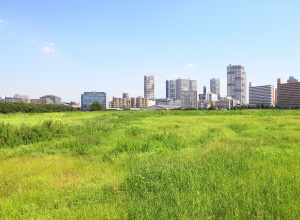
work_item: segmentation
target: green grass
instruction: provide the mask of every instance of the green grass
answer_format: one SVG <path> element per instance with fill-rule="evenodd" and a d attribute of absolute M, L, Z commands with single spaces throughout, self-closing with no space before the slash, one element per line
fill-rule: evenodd
<path fill-rule="evenodd" d="M 268 110 L 266 111 L 148 111 L 126 112 L 81 112 L 30 114 L 14 114 L 0 115 L 0 219 L 300 219 L 300 111 L 290 111 Z"/>

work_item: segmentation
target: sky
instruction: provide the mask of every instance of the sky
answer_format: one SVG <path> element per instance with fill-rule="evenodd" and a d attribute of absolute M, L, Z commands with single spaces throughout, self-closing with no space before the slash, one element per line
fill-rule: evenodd
<path fill-rule="evenodd" d="M 300 78 L 300 0 L 294 0 L 210 0 L 95 0 L 73 1 L 53 0 L 0 0 L 0 95 L 12 96 L 16 94 L 29 95 L 32 99 L 48 94 L 54 94 L 61 97 L 63 101 L 80 101 L 81 94 L 86 91 L 106 92 L 109 100 L 114 96 L 121 97 L 123 92 L 128 92 L 130 97 L 143 96 L 143 77 L 147 74 L 155 75 L 155 98 L 165 98 L 165 83 L 166 79 L 189 78 L 198 80 L 198 93 L 202 93 L 202 86 L 209 88 L 210 78 L 222 78 L 221 92 L 226 96 L 226 68 L 229 64 L 244 65 L 247 75 L 247 88 L 249 82 L 253 81 L 258 85 L 276 85 L 277 77 L 286 79 L 291 75 Z"/>

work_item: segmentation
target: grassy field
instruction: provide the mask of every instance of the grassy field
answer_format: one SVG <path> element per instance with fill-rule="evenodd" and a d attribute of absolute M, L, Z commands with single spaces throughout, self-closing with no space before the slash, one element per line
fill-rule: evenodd
<path fill-rule="evenodd" d="M 300 111 L 271 111 L 154 111 L 118 112 L 79 112 L 32 114 L 16 114 L 0 115 L 0 219 L 300 219 Z"/>

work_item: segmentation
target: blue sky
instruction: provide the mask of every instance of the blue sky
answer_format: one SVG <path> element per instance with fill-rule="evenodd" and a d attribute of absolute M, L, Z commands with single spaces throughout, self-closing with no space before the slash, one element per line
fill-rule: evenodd
<path fill-rule="evenodd" d="M 28 94 L 32 99 L 47 94 L 56 94 L 66 101 L 80 101 L 80 94 L 86 91 L 106 91 L 110 100 L 112 96 L 121 96 L 123 92 L 128 92 L 130 96 L 143 95 L 143 76 L 147 74 L 155 75 L 155 97 L 165 97 L 165 80 L 179 77 L 197 79 L 199 94 L 205 84 L 209 87 L 209 78 L 217 78 L 226 79 L 226 65 L 231 64 L 240 64 L 245 66 L 247 74 L 247 82 L 254 81 L 256 85 L 275 84 L 278 77 L 286 79 L 291 75 L 300 78 L 300 1 L 256 0 L 249 1 L 239 0 L 214 0 L 210 1 L 174 0 L 130 0 L 82 1 L 0 0 L 0 95 Z M 226 92 L 226 86 L 221 89 Z"/>

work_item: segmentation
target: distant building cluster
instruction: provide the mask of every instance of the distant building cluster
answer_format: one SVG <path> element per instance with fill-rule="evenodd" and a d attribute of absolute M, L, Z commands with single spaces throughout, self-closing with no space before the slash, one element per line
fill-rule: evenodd
<path fill-rule="evenodd" d="M 178 108 L 185 109 L 208 109 L 213 105 L 220 109 L 230 109 L 235 106 L 242 105 L 246 105 L 255 106 L 259 105 L 272 106 L 300 106 L 300 82 L 292 75 L 286 82 L 281 78 L 277 80 L 277 88 L 273 85 L 262 85 L 258 86 L 253 82 L 249 82 L 249 103 L 247 103 L 247 88 L 245 67 L 242 65 L 227 65 L 227 97 L 221 97 L 221 80 L 218 78 L 210 78 L 210 91 L 204 85 L 203 92 L 198 95 L 197 80 L 179 78 L 174 80 L 166 80 L 166 98 L 155 98 L 155 82 L 154 75 L 144 75 L 144 97 L 140 96 L 136 97 L 130 97 L 128 93 L 124 92 L 121 97 L 112 96 L 112 100 L 108 104 L 108 109 L 112 110 L 117 109 L 135 110 L 140 109 L 174 109 Z M 107 94 L 104 92 L 84 92 L 81 96 L 81 103 L 77 103 L 73 101 L 68 103 L 64 102 L 62 104 L 61 98 L 54 95 L 47 95 L 43 96 L 38 99 L 30 99 L 28 95 L 21 95 L 17 94 L 11 97 L 0 95 L 0 102 L 13 102 L 39 104 L 59 104 L 70 105 L 83 110 L 89 110 L 92 103 L 96 101 L 102 104 L 103 108 L 107 110 Z"/>

